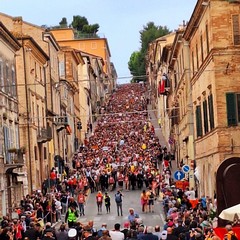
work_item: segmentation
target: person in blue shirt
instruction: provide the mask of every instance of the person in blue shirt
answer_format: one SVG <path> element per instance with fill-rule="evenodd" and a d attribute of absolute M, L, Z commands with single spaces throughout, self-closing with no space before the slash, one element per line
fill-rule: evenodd
<path fill-rule="evenodd" d="M 136 213 L 135 213 L 133 208 L 130 208 L 129 210 L 128 221 L 131 223 L 129 224 L 133 224 L 137 221 L 135 220 L 139 218 L 139 215 Z"/>

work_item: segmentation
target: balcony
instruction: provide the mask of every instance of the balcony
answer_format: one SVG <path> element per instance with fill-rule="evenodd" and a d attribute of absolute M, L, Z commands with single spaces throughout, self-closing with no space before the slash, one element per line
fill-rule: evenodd
<path fill-rule="evenodd" d="M 37 141 L 39 143 L 44 143 L 51 140 L 52 138 L 52 130 L 50 126 L 46 127 L 48 128 L 41 128 L 38 130 Z"/>
<path fill-rule="evenodd" d="M 24 157 L 23 157 L 25 152 L 20 148 L 21 149 L 8 149 L 8 151 L 6 153 L 6 163 L 4 165 L 4 169 L 7 174 L 12 173 L 12 172 L 15 168 L 19 168 L 24 166 Z"/>

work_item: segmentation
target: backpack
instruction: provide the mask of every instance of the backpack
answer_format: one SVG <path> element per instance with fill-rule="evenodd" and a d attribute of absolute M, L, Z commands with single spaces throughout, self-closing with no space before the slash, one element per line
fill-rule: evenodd
<path fill-rule="evenodd" d="M 116 203 L 121 203 L 122 202 L 121 193 L 116 193 L 115 195 L 115 199 Z"/>

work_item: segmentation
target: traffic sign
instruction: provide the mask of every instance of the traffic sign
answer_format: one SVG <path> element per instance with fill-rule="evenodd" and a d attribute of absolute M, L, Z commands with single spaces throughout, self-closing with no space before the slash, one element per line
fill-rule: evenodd
<path fill-rule="evenodd" d="M 174 173 L 174 177 L 177 181 L 182 180 L 185 176 L 185 174 L 181 171 L 179 170 Z"/>
<path fill-rule="evenodd" d="M 182 171 L 185 173 L 188 173 L 190 170 L 190 166 L 189 165 L 185 165 L 182 167 Z"/>

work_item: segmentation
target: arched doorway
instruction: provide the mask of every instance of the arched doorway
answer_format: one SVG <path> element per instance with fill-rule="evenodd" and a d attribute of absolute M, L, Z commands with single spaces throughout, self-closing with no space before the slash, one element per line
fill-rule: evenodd
<path fill-rule="evenodd" d="M 239 199 L 240 193 L 240 158 L 236 157 L 231 158 L 227 159 L 223 162 L 222 162 L 217 171 L 216 181 L 217 187 L 217 200 L 218 214 L 220 214 L 222 210 L 223 210 L 230 207 L 240 203 L 240 197 Z M 223 226 L 227 223 L 219 218 L 219 226 Z"/>

